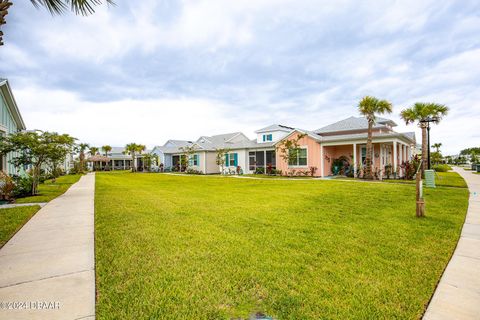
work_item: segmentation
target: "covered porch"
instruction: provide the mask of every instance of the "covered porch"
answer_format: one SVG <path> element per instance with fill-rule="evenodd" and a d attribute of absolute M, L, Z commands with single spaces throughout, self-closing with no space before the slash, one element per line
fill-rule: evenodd
<path fill-rule="evenodd" d="M 333 143 L 324 143 L 321 147 L 321 157 L 324 168 L 321 168 L 322 176 L 343 175 L 354 177 L 362 177 L 364 168 L 366 164 L 367 148 L 365 140 L 356 142 Z M 374 140 L 372 147 L 372 174 L 378 179 L 403 177 L 405 173 L 401 166 L 405 161 L 409 161 L 412 156 L 412 148 L 409 144 L 399 140 L 394 140 L 378 141 Z"/>
<path fill-rule="evenodd" d="M 250 150 L 248 153 L 248 169 L 249 173 L 270 174 L 272 170 L 276 170 L 276 158 L 275 149 L 265 149 L 261 150 Z"/>

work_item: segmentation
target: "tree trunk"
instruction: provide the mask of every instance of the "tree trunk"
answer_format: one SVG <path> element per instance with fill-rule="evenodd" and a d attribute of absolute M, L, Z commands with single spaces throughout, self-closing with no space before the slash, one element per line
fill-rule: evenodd
<path fill-rule="evenodd" d="M 36 167 L 35 165 L 32 171 L 33 175 L 32 190 L 32 195 L 34 196 L 38 194 L 39 175 L 40 168 L 41 167 L 37 165 Z"/>
<path fill-rule="evenodd" d="M 424 172 L 427 168 L 428 162 L 427 164 L 428 158 L 427 154 L 428 152 L 428 148 L 427 143 L 428 145 L 427 138 L 427 124 L 423 124 L 422 122 L 421 126 L 422 132 L 422 154 L 421 156 L 423 161 L 422 164 L 422 176 L 424 176 Z"/>
<path fill-rule="evenodd" d="M 367 140 L 366 153 L 365 178 L 368 179 L 372 179 L 372 137 L 373 121 L 369 120 L 368 123 L 368 133 Z"/>

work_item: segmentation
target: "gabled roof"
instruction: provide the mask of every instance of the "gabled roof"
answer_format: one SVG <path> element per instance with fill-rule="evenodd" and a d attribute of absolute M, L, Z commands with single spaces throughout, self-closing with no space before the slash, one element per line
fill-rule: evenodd
<path fill-rule="evenodd" d="M 26 128 L 24 121 L 21 115 L 10 87 L 8 80 L 0 78 L 0 90 L 3 94 L 6 100 L 7 107 L 8 107 L 16 123 L 18 131 L 19 130 L 25 130 Z"/>
<path fill-rule="evenodd" d="M 274 145 L 290 137 L 292 134 L 297 133 L 304 134 L 315 140 L 319 142 L 323 141 L 323 137 L 322 137 L 314 132 L 311 131 L 298 128 L 294 128 L 289 134 L 278 141 L 275 142 Z"/>
<path fill-rule="evenodd" d="M 246 137 L 243 133 L 239 132 L 233 132 L 235 133 L 230 133 L 211 136 L 203 136 L 196 140 L 196 144 L 200 146 L 204 149 L 209 150 L 226 148 L 233 149 L 238 149 L 251 147 L 254 143 Z M 238 137 L 241 139 L 238 141 L 233 141 L 233 139 Z"/>
<path fill-rule="evenodd" d="M 405 135 L 408 138 L 413 141 L 417 141 L 416 140 L 415 132 L 405 132 L 401 134 Z"/>
<path fill-rule="evenodd" d="M 282 125 L 276 124 L 272 124 L 272 125 L 265 127 L 255 131 L 255 133 L 269 132 L 272 131 L 280 131 L 289 132 L 293 130 L 295 128 Z"/>
<path fill-rule="evenodd" d="M 347 118 L 326 126 L 318 129 L 313 132 L 320 134 L 325 133 L 329 133 L 347 131 L 364 130 L 368 129 L 368 120 L 364 117 L 352 117 Z M 373 128 L 378 128 L 383 127 L 386 125 L 394 126 L 398 125 L 394 121 L 385 118 L 377 117 L 376 119 L 376 123 Z"/>
<path fill-rule="evenodd" d="M 192 141 L 184 140 L 178 140 L 170 139 L 163 145 L 166 146 L 170 143 L 178 147 L 184 147 L 189 145 L 192 144 Z"/>

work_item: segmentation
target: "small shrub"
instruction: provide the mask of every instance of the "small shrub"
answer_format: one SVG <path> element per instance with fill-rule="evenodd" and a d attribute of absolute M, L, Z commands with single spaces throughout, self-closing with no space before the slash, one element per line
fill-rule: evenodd
<path fill-rule="evenodd" d="M 433 168 L 436 172 L 446 172 L 453 169 L 448 165 L 446 164 L 437 164 L 439 165 L 434 165 Z"/>
<path fill-rule="evenodd" d="M 15 186 L 13 190 L 13 195 L 15 198 L 19 198 L 28 196 L 32 195 L 33 187 L 33 178 L 30 176 L 19 176 L 17 175 L 12 177 L 15 184 Z"/>
<path fill-rule="evenodd" d="M 3 200 L 7 200 L 11 199 L 15 185 L 12 178 L 6 174 L 2 171 L 0 171 L 0 196 Z"/>
<path fill-rule="evenodd" d="M 312 177 L 314 177 L 317 170 L 317 168 L 318 167 L 313 166 L 309 167 L 309 175 Z"/>
<path fill-rule="evenodd" d="M 265 174 L 265 168 L 261 167 L 258 167 L 256 168 L 254 173 L 257 174 Z"/>
<path fill-rule="evenodd" d="M 189 168 L 185 171 L 185 173 L 189 174 L 193 174 L 200 175 L 204 173 L 202 172 L 201 171 Z"/>
<path fill-rule="evenodd" d="M 273 170 L 273 166 L 270 162 L 269 164 L 268 162 L 266 170 L 266 174 L 270 175 L 272 174 L 274 169 Z"/>

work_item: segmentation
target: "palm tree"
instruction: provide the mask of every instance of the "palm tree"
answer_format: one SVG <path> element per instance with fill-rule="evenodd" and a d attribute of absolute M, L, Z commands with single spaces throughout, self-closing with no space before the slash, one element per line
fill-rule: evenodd
<path fill-rule="evenodd" d="M 132 159 L 132 164 L 131 166 L 132 172 L 136 172 L 137 171 L 136 158 L 137 153 L 140 153 L 144 151 L 145 150 L 145 146 L 134 143 L 130 143 L 125 146 L 125 152 L 123 153 L 127 153 L 131 155 Z"/>
<path fill-rule="evenodd" d="M 99 149 L 100 148 L 94 147 L 90 147 L 89 150 L 91 156 L 95 156 L 98 153 Z M 93 169 L 95 172 L 96 168 L 96 162 L 93 162 Z"/>
<path fill-rule="evenodd" d="M 110 5 L 114 5 L 115 4 L 113 0 L 45 0 L 29 0 L 33 5 L 38 8 L 43 7 L 47 9 L 52 15 L 58 14 L 59 15 L 64 13 L 69 10 L 74 12 L 75 14 L 88 15 L 94 13 L 94 7 L 100 5 L 104 2 Z M 0 0 L 0 26 L 6 23 L 5 17 L 8 13 L 8 9 L 13 3 L 9 0 Z M 2 38 L 3 34 L 0 30 L 0 46 L 3 45 Z"/>
<path fill-rule="evenodd" d="M 136 150 L 138 154 L 142 154 L 146 149 L 146 146 L 144 145 L 139 144 L 138 146 L 137 144 L 137 150 Z M 145 168 L 145 163 L 142 159 L 142 165 L 144 171 Z"/>
<path fill-rule="evenodd" d="M 444 116 L 448 114 L 449 108 L 445 105 L 433 103 L 425 103 L 417 102 L 411 107 L 405 109 L 401 111 L 401 118 L 405 121 L 407 125 L 412 123 L 417 122 L 422 131 L 422 176 L 427 166 L 427 162 L 426 162 L 428 150 L 427 141 L 427 132 L 428 122 L 424 122 L 429 118 L 434 119 L 433 123 L 438 123 Z"/>
<path fill-rule="evenodd" d="M 442 143 L 436 143 L 432 145 L 432 148 L 436 149 L 436 152 L 439 153 L 440 153 L 440 149 L 442 145 Z"/>
<path fill-rule="evenodd" d="M 377 98 L 370 96 L 365 96 L 360 102 L 358 106 L 359 112 L 367 119 L 368 123 L 368 130 L 366 151 L 365 170 L 364 177 L 367 179 L 372 179 L 372 151 L 373 147 L 372 138 L 372 130 L 374 125 L 376 121 L 376 114 L 392 113 L 392 105 L 389 101 L 385 100 L 380 100 Z"/>
<path fill-rule="evenodd" d="M 85 152 L 88 147 L 89 149 L 89 145 L 86 143 L 82 143 L 78 144 L 79 155 L 80 169 L 79 171 L 83 173 L 85 166 Z"/>
<path fill-rule="evenodd" d="M 108 145 L 105 145 L 101 147 L 101 148 L 105 155 L 105 157 L 108 157 L 108 153 L 112 150 L 112 147 Z M 109 171 L 109 162 L 107 162 L 106 165 L 105 170 Z"/>

